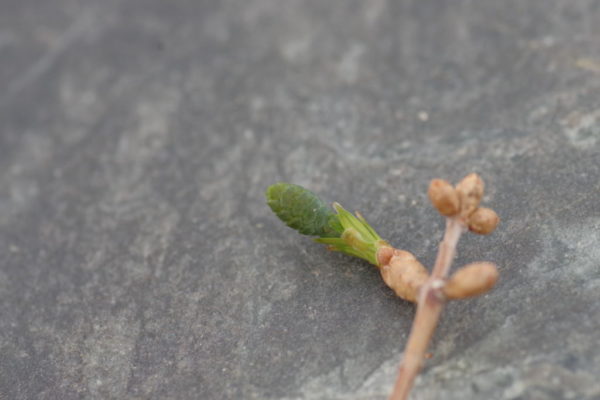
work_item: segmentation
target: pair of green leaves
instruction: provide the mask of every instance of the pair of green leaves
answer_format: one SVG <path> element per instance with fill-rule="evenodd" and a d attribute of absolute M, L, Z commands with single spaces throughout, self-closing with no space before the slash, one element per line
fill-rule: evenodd
<path fill-rule="evenodd" d="M 328 245 L 329 250 L 338 251 L 364 259 L 377 266 L 376 252 L 378 248 L 387 244 L 366 221 L 358 212 L 355 217 L 338 203 L 333 204 L 336 214 L 318 197 L 310 191 L 298 185 L 286 183 L 277 183 L 269 187 L 266 192 L 267 203 L 278 217 L 287 225 L 302 234 L 312 236 L 318 236 L 315 241 Z"/>

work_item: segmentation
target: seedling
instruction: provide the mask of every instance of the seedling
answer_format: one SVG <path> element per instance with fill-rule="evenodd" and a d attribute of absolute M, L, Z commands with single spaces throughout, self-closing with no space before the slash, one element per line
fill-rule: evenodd
<path fill-rule="evenodd" d="M 276 215 L 287 225 L 305 235 L 316 236 L 315 242 L 326 244 L 329 250 L 341 252 L 364 259 L 377 267 L 385 283 L 402 299 L 417 303 L 417 311 L 405 349 L 394 388 L 389 400 L 402 400 L 407 399 L 413 383 L 421 368 L 426 351 L 444 306 L 450 300 L 461 299 L 485 293 L 493 287 L 498 277 L 498 271 L 494 264 L 486 262 L 473 263 L 461 268 L 448 278 L 449 271 L 460 235 L 468 230 L 480 234 L 490 234 L 496 227 L 500 219 L 493 210 L 479 206 L 484 190 L 484 183 L 477 174 L 471 173 L 454 186 L 442 179 L 434 179 L 430 184 L 428 192 L 429 199 L 442 216 L 446 216 L 446 227 L 443 239 L 439 246 L 437 257 L 431 275 L 425 268 L 410 252 L 392 247 L 387 241 L 383 240 L 359 213 L 353 215 L 337 203 L 333 204 L 334 212 L 312 192 L 300 186 L 287 183 L 277 183 L 268 188 L 266 194 L 268 204 Z"/>

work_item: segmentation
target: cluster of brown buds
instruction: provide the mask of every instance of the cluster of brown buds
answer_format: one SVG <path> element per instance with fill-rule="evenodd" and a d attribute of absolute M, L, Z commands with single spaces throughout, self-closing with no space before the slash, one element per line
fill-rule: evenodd
<path fill-rule="evenodd" d="M 430 275 L 411 253 L 393 248 L 380 248 L 377 254 L 381 274 L 384 280 L 400 297 L 417 303 L 417 311 L 403 357 L 395 387 L 389 400 L 402 400 L 406 399 L 423 362 L 429 342 L 432 336 L 444 305 L 449 300 L 467 298 L 487 292 L 497 282 L 498 274 L 496 266 L 488 262 L 478 262 L 462 267 L 448 279 L 448 273 L 456 251 L 456 245 L 462 233 L 468 230 L 480 234 L 490 234 L 499 223 L 499 218 L 493 210 L 479 206 L 484 192 L 484 183 L 477 174 L 471 173 L 454 186 L 442 179 L 434 179 L 429 186 L 428 195 L 432 203 L 440 213 L 447 218 L 444 238 L 440 245 L 434 268 Z"/>
<path fill-rule="evenodd" d="M 428 194 L 432 203 L 443 216 L 457 218 L 472 231 L 479 234 L 489 234 L 495 229 L 499 221 L 497 214 L 491 209 L 483 207 L 479 207 L 480 202 L 484 192 L 484 184 L 481 178 L 477 174 L 473 173 L 468 175 L 454 187 L 447 181 L 440 179 L 434 179 L 429 186 Z"/>
<path fill-rule="evenodd" d="M 494 231 L 499 222 L 499 218 L 495 211 L 489 208 L 479 206 L 484 192 L 484 182 L 477 174 L 473 173 L 466 176 L 454 187 L 447 181 L 440 179 L 435 179 L 430 183 L 428 194 L 431 202 L 442 215 L 451 218 L 456 219 L 459 224 L 464 226 L 474 233 L 485 235 Z M 463 298 L 478 295 L 487 291 L 495 284 L 498 275 L 496 267 L 492 263 L 480 262 L 471 264 L 462 268 L 453 275 L 443 287 L 444 294 L 451 299 Z"/>

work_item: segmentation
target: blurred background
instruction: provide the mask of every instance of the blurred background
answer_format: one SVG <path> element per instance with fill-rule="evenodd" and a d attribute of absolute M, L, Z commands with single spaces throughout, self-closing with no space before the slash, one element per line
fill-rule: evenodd
<path fill-rule="evenodd" d="M 282 0 L 102 0 L 0 0 L 0 399 L 385 399 L 391 389 L 415 307 L 393 296 L 372 265 L 330 252 L 281 224 L 264 203 L 265 187 L 278 181 L 294 182 L 362 213 L 386 240 L 413 253 L 427 266 L 432 265 L 444 223 L 426 199 L 428 182 L 437 177 L 455 181 L 474 170 L 487 182 L 485 202 L 503 218 L 499 229 L 489 237 L 466 236 L 460 243 L 456 266 L 483 259 L 499 264 L 501 280 L 492 293 L 448 306 L 430 349 L 432 354 L 414 390 L 413 399 L 600 399 L 600 201 L 600 1 Z"/>

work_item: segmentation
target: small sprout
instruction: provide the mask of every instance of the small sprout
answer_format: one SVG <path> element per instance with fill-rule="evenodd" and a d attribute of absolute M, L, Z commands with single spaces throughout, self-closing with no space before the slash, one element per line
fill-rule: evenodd
<path fill-rule="evenodd" d="M 390 246 L 387 242 L 381 238 L 358 212 L 356 217 L 343 208 L 337 201 L 333 206 L 337 213 L 337 217 L 343 230 L 339 238 L 319 238 L 313 239 L 317 242 L 330 245 L 329 249 L 335 251 L 340 251 L 363 259 L 375 265 L 378 265 L 377 254 L 379 248 L 385 246 Z"/>
<path fill-rule="evenodd" d="M 445 296 L 449 299 L 461 299 L 476 296 L 484 293 L 490 290 L 495 284 L 498 278 L 498 270 L 494 264 L 487 262 L 477 262 L 465 266 L 456 271 L 449 279 L 444 286 L 442 290 Z"/>
<path fill-rule="evenodd" d="M 267 202 L 276 215 L 285 223 L 305 235 L 316 236 L 315 241 L 326 245 L 329 250 L 337 251 L 366 260 L 378 268 L 385 283 L 401 298 L 417 303 L 417 311 L 401 363 L 397 380 L 390 400 L 403 400 L 407 398 L 414 381 L 427 355 L 426 351 L 445 303 L 449 300 L 466 298 L 484 293 L 493 287 L 498 277 L 498 272 L 494 264 L 483 262 L 469 264 L 447 278 L 460 236 L 469 229 L 475 233 L 486 234 L 492 232 L 500 220 L 493 210 L 479 206 L 484 190 L 484 183 L 477 174 L 471 173 L 454 187 L 444 180 L 434 179 L 429 186 L 428 195 L 432 203 L 441 214 L 447 218 L 446 230 L 431 274 L 410 252 L 392 247 L 389 243 L 382 239 L 360 213 L 352 214 L 337 203 L 333 204 L 335 213 L 313 193 L 300 186 L 284 183 L 274 184 L 266 190 Z"/>
<path fill-rule="evenodd" d="M 484 192 L 484 184 L 481 178 L 476 173 L 471 173 L 461 180 L 456 186 L 461 205 L 461 215 L 466 218 L 475 211 L 478 207 Z"/>
<path fill-rule="evenodd" d="M 457 214 L 460 210 L 460 200 L 456 189 L 447 181 L 440 179 L 435 179 L 431 181 L 428 192 L 428 195 L 431 202 L 442 215 L 447 216 L 452 216 Z"/>
<path fill-rule="evenodd" d="M 490 233 L 494 231 L 499 222 L 499 218 L 495 211 L 489 208 L 480 207 L 474 212 L 469 216 L 468 223 L 469 230 L 475 233 L 484 235 Z"/>

